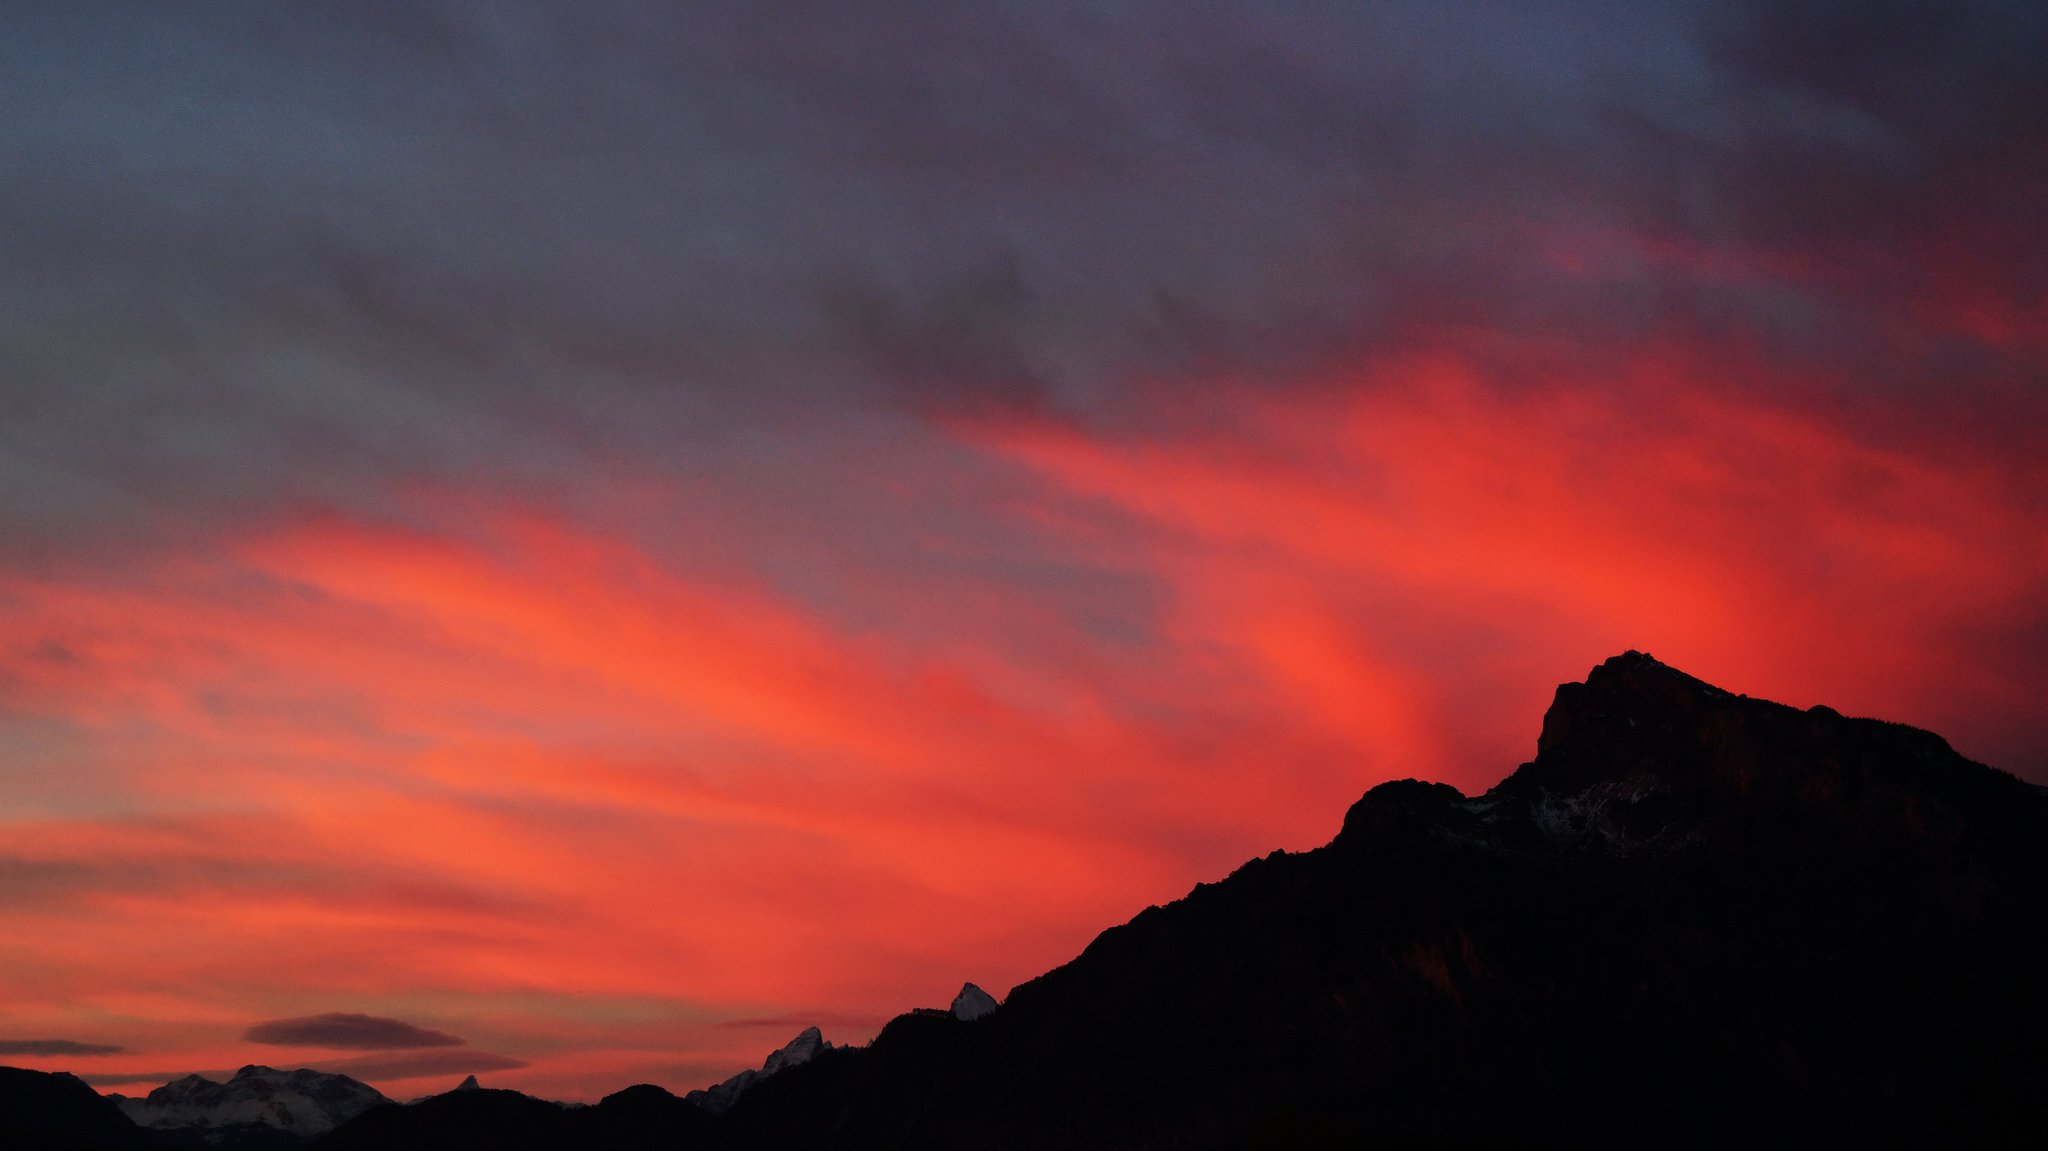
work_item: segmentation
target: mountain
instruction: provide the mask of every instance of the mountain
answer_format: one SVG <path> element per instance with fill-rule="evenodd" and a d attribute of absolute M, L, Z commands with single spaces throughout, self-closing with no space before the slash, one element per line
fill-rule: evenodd
<path fill-rule="evenodd" d="M 480 1088 L 472 1090 L 453 1090 L 406 1104 L 387 1103 L 371 1109 L 311 1144 L 324 1151 L 424 1151 L 459 1148 L 512 1150 L 597 1147 L 580 1139 L 575 1120 L 577 1113 L 558 1104 L 512 1091 Z"/>
<path fill-rule="evenodd" d="M 956 996 L 949 1008 L 949 1013 L 957 1019 L 970 1022 L 984 1018 L 997 1010 L 999 1005 L 995 998 L 972 982 L 967 982 Z"/>
<path fill-rule="evenodd" d="M 741 1095 L 763 1079 L 808 1062 L 821 1052 L 832 1049 L 832 1043 L 823 1039 L 820 1029 L 814 1026 L 805 1029 L 787 1044 L 770 1054 L 760 1069 L 747 1069 L 710 1088 L 688 1092 L 685 1100 L 712 1115 L 724 1115 Z"/>
<path fill-rule="evenodd" d="M 897 1018 L 867 1048 L 830 1054 L 757 1086 L 731 1109 L 726 1134 L 741 1147 L 1186 1147 L 1428 1145 L 1988 1144 L 2048 1126 L 2048 797 L 2038 788 L 1963 758 L 1926 731 L 1735 696 L 1631 651 L 1558 690 L 1531 761 L 1482 797 L 1411 779 L 1375 787 L 1348 812 L 1336 840 L 1315 852 L 1275 853 L 1099 936 L 1075 961 L 1013 990 L 1000 1011 L 973 1025 L 933 1014 Z"/>
<path fill-rule="evenodd" d="M 997 1011 L 964 991 L 951 1010 L 903 1014 L 863 1048 L 804 1044 L 804 1058 L 772 1058 L 717 1119 L 655 1087 L 636 1087 L 576 1113 L 501 1092 L 454 1092 L 409 1108 L 377 1108 L 326 1137 L 322 1149 L 484 1146 L 550 1148 L 1165 1148 L 1425 1146 L 2037 1145 L 2048 1116 L 2048 792 L 1957 755 L 1940 737 L 1909 727 L 1743 698 L 1630 651 L 1556 691 L 1532 760 L 1481 797 L 1413 779 L 1378 785 L 1351 807 L 1331 844 L 1303 853 L 1276 852 L 1100 935 L 1077 959 L 1013 990 Z"/>
<path fill-rule="evenodd" d="M 136 1127 L 111 1100 L 104 1098 L 76 1076 L 0 1066 L 0 1147 L 55 1151 L 158 1151 L 166 1146 L 160 1137 Z"/>
<path fill-rule="evenodd" d="M 322 1134 L 388 1100 L 377 1090 L 347 1076 L 304 1069 L 284 1070 L 250 1064 L 223 1083 L 192 1074 L 173 1081 L 140 1098 L 119 1098 L 118 1107 L 137 1125 L 159 1131 L 189 1134 L 205 1145 L 243 1151 L 295 1147 L 311 1136 Z"/>
<path fill-rule="evenodd" d="M 641 1084 L 607 1096 L 596 1106 L 568 1106 L 501 1089 L 459 1089 L 404 1105 L 390 1104 L 376 1107 L 309 1145 L 312 1151 L 646 1151 L 722 1151 L 728 1146 L 716 1118 L 657 1086 Z"/>

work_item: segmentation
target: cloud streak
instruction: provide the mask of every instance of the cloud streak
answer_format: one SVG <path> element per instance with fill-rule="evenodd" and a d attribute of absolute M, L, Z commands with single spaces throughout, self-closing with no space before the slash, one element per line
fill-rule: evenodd
<path fill-rule="evenodd" d="M 356 1013 L 335 1012 L 310 1016 L 266 1021 L 250 1026 L 242 1035 L 249 1042 L 279 1046 L 312 1047 L 373 1051 L 461 1046 L 466 1041 L 456 1036 L 397 1020 Z"/>
<path fill-rule="evenodd" d="M 417 1053 L 375 1055 L 321 1064 L 318 1069 L 366 1080 L 391 1081 L 443 1075 L 469 1074 L 524 1069 L 530 1064 L 515 1058 L 481 1051 L 461 1050 L 436 1050 Z"/>
<path fill-rule="evenodd" d="M 91 1057 L 124 1054 L 127 1050 L 121 1046 L 90 1043 L 59 1039 L 0 1039 L 0 1056 L 41 1056 L 45 1057 L 74 1056 Z"/>

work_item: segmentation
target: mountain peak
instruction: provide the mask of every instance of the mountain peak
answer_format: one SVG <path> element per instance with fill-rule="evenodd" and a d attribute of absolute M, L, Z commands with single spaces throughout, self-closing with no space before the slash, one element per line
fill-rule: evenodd
<path fill-rule="evenodd" d="M 948 1009 L 957 1020 L 972 1021 L 983 1018 L 997 1010 L 999 1005 L 996 999 L 973 982 L 966 982 Z"/>
<path fill-rule="evenodd" d="M 724 1114 L 740 1096 L 756 1083 L 780 1072 L 806 1063 L 822 1052 L 832 1050 L 832 1044 L 823 1038 L 820 1028 L 810 1025 L 788 1043 L 770 1054 L 760 1069 L 745 1069 L 724 1081 L 708 1088 L 689 1092 L 685 1099 L 715 1116 Z"/>
<path fill-rule="evenodd" d="M 820 1028 L 812 1026 L 806 1028 L 788 1043 L 769 1055 L 762 1068 L 763 1074 L 773 1074 L 781 1070 L 807 1062 L 822 1050 L 829 1049 L 830 1044 L 823 1039 Z"/>
<path fill-rule="evenodd" d="M 1593 669 L 1583 682 L 1560 684 L 1545 718 L 1538 742 L 1538 759 L 1615 720 L 1634 728 L 1649 720 L 1657 722 L 1660 732 L 1695 715 L 1714 704 L 1736 699 L 1733 694 L 1669 666 L 1644 653 L 1632 650 L 1608 659 Z"/>
<path fill-rule="evenodd" d="M 482 1089 L 480 1084 L 475 1075 L 471 1073 L 454 1089 L 460 1091 L 474 1091 Z"/>
<path fill-rule="evenodd" d="M 1784 752 L 1810 751 L 1836 739 L 1844 722 L 1910 733 L 1946 750 L 1938 737 L 1875 721 L 1844 721 L 1832 708 L 1803 712 L 1785 705 L 1737 695 L 1631 650 L 1595 666 L 1583 682 L 1560 684 L 1544 718 L 1536 758 L 1502 785 L 1512 790 L 1540 789 L 1555 794 L 1576 793 L 1598 784 L 1629 784 L 1647 780 L 1668 788 L 1749 791 L 1765 761 L 1780 762 Z"/>
<path fill-rule="evenodd" d="M 1465 796 L 1451 785 L 1408 778 L 1389 781 L 1374 786 L 1348 810 L 1344 818 L 1340 839 L 1356 841 L 1362 838 L 1379 837 L 1425 826 L 1434 817 L 1465 801 Z"/>
<path fill-rule="evenodd" d="M 1728 691 L 1631 650 L 1595 666 L 1583 682 L 1561 684 L 1544 719 L 1537 754 L 1485 797 L 1524 805 L 1542 829 L 1577 839 L 1589 829 L 1614 846 L 1676 845 L 1773 820 L 1800 822 L 1808 832 L 1795 840 L 1802 850 L 1821 850 L 1822 838 L 1857 827 L 1913 838 L 1947 837 L 1952 829 L 1949 805 L 1974 806 L 1986 795 L 2010 794 L 2026 785 L 1958 755 L 1939 735 L 1900 724 L 1845 716 L 1829 706 L 1798 708 Z"/>

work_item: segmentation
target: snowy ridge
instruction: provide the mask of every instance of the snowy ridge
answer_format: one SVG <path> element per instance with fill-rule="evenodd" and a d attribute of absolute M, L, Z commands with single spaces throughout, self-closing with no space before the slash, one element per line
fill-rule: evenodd
<path fill-rule="evenodd" d="M 242 1068 L 225 1084 L 193 1074 L 166 1084 L 143 1098 L 118 1098 L 118 1106 L 137 1125 L 158 1130 L 196 1130 L 208 1143 L 219 1143 L 235 1130 L 252 1126 L 272 1127 L 305 1138 L 324 1133 L 388 1099 L 372 1087 L 346 1076 L 303 1069 L 285 1071 L 252 1064 Z"/>
<path fill-rule="evenodd" d="M 747 1069 L 710 1088 L 688 1092 L 685 1099 L 712 1114 L 721 1115 L 728 1111 L 743 1093 L 759 1081 L 787 1069 L 804 1064 L 821 1052 L 832 1049 L 832 1044 L 823 1038 L 819 1027 L 813 1026 L 805 1029 L 789 1042 L 769 1055 L 760 1069 Z"/>

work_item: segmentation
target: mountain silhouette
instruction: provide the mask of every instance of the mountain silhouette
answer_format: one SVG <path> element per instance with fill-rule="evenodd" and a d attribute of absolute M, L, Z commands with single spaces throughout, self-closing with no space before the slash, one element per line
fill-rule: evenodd
<path fill-rule="evenodd" d="M 2004 1145 L 2037 1141 L 2048 1114 L 2048 792 L 1962 757 L 1928 731 L 1736 696 L 1632 651 L 1557 689 L 1532 760 L 1481 797 L 1413 779 L 1378 785 L 1349 809 L 1333 842 L 1312 852 L 1271 854 L 1102 934 L 1073 961 L 1016 988 L 1002 1001 L 968 988 L 951 1008 L 900 1015 L 864 1048 L 805 1044 L 807 1056 L 751 1081 L 720 1117 L 646 1084 L 577 1110 L 503 1091 L 464 1091 L 370 1110 L 313 1143 L 318 1148 L 987 1148 L 1479 1146 Z"/>
<path fill-rule="evenodd" d="M 1723 1145 L 1760 1142 L 1985 1143 L 2048 1127 L 2048 995 L 2048 795 L 1956 754 L 1939 737 L 1911 728 L 1734 696 L 1632 651 L 1559 688 L 1532 761 L 1482 797 L 1411 779 L 1375 787 L 1348 812 L 1336 840 L 1316 852 L 1275 853 L 1099 936 L 1075 961 L 1015 989 L 999 1009 L 975 1024 L 922 1014 L 896 1019 L 866 1048 L 829 1053 L 751 1090 L 728 1116 L 727 1136 L 743 1147 L 1189 1147 L 1418 1145 Z"/>
<path fill-rule="evenodd" d="M 683 1149 L 722 1149 L 728 1146 L 716 1117 L 657 1086 L 642 1084 L 614 1093 L 591 1107 L 568 1106 L 507 1090 L 483 1088 L 452 1091 L 404 1105 L 390 1104 L 375 1108 L 310 1144 L 321 1151 L 664 1151 Z"/>
<path fill-rule="evenodd" d="M 115 1101 L 99 1095 L 83 1081 L 71 1075 L 0 1066 L 0 1147 L 31 1149 L 38 1151 L 163 1151 L 170 1146 L 162 1137 L 138 1127 L 122 1113 Z"/>

